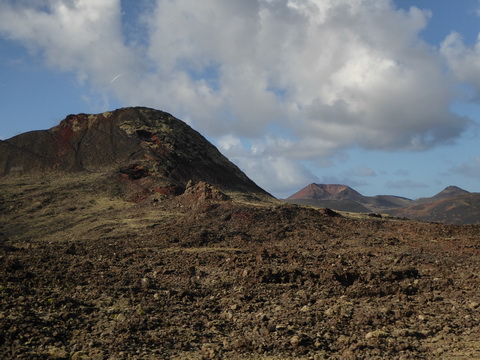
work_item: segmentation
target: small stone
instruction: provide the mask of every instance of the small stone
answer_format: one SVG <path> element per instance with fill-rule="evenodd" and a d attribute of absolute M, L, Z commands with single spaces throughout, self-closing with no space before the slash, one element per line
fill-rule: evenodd
<path fill-rule="evenodd" d="M 394 329 L 392 333 L 392 337 L 395 338 L 403 337 L 407 337 L 411 336 L 411 332 L 409 329 L 405 329 L 403 328 L 401 329 Z"/>
<path fill-rule="evenodd" d="M 71 359 L 74 360 L 82 360 L 86 358 L 87 358 L 87 354 L 86 353 L 81 351 L 76 351 L 78 352 L 73 353 Z"/>
<path fill-rule="evenodd" d="M 150 280 L 147 278 L 145 277 L 141 279 L 141 284 L 143 288 L 148 288 L 150 285 Z"/>
<path fill-rule="evenodd" d="M 257 318 L 261 321 L 267 321 L 269 320 L 268 316 L 264 313 L 259 313 L 257 316 Z"/>
<path fill-rule="evenodd" d="M 469 303 L 468 306 L 471 310 L 473 310 L 477 309 L 480 305 L 478 302 L 475 302 L 473 301 Z"/>
<path fill-rule="evenodd" d="M 326 316 L 331 317 L 335 314 L 335 312 L 333 308 L 328 308 L 330 309 L 325 310 L 325 312 L 324 312 Z"/>
<path fill-rule="evenodd" d="M 218 352 L 218 347 L 212 344 L 204 344 L 201 349 L 202 357 L 202 359 L 214 359 L 216 356 Z"/>
<path fill-rule="evenodd" d="M 115 320 L 119 322 L 123 322 L 126 321 L 126 316 L 123 314 L 118 314 L 115 316 Z"/>
<path fill-rule="evenodd" d="M 345 344 L 349 343 L 350 339 L 349 337 L 344 335 L 340 335 L 337 339 L 337 343 L 341 344 Z"/>
<path fill-rule="evenodd" d="M 59 359 L 68 358 L 69 356 L 69 354 L 65 349 L 56 347 L 49 347 L 48 354 L 54 359 Z"/>
<path fill-rule="evenodd" d="M 388 336 L 388 335 L 385 331 L 381 330 L 374 330 L 376 331 L 369 332 L 365 335 L 365 339 L 380 338 L 384 338 Z"/>
<path fill-rule="evenodd" d="M 320 352 L 315 353 L 314 357 L 313 355 L 313 360 L 321 360 L 328 359 L 330 357 L 325 351 L 322 351 Z"/>
<path fill-rule="evenodd" d="M 306 305 L 304 306 L 299 310 L 302 312 L 309 312 L 310 310 L 310 306 Z"/>
<path fill-rule="evenodd" d="M 227 311 L 223 314 L 223 318 L 227 320 L 232 320 L 233 318 L 233 313 L 231 311 Z"/>
<path fill-rule="evenodd" d="M 276 331 L 277 330 L 276 326 L 272 323 L 269 323 L 267 326 L 267 328 L 268 332 L 272 333 Z"/>
<path fill-rule="evenodd" d="M 294 335 L 290 340 L 290 344 L 294 347 L 298 347 L 300 343 L 300 337 L 296 335 Z"/>

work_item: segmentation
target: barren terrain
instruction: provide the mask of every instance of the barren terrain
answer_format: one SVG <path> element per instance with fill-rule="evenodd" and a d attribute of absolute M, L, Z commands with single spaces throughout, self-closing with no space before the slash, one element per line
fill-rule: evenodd
<path fill-rule="evenodd" d="M 206 183 L 188 184 L 182 196 L 151 196 L 138 203 L 128 202 L 128 187 L 113 181 L 108 174 L 94 173 L 7 176 L 0 181 L 0 359 L 362 359 L 480 359 L 480 227 L 435 224 L 389 218 L 343 214 L 276 202 L 248 203 L 246 199 L 235 200 Z"/>

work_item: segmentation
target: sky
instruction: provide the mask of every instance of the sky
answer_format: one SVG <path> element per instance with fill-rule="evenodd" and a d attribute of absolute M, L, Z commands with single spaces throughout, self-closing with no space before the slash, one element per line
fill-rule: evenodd
<path fill-rule="evenodd" d="M 69 114 L 102 112 L 128 106 L 147 106 L 168 112 L 186 122 L 202 134 L 261 187 L 279 198 L 287 197 L 312 182 L 349 185 L 364 195 L 394 194 L 414 199 L 434 195 L 451 184 L 472 192 L 480 192 L 480 0 L 175 0 L 0 0 L 0 139 L 6 139 L 27 131 L 52 128 Z"/>

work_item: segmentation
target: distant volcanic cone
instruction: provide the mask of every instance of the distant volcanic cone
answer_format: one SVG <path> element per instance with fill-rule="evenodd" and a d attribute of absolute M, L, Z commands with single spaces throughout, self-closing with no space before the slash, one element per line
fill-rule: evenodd
<path fill-rule="evenodd" d="M 181 194 L 189 181 L 194 183 L 202 181 L 213 185 L 223 191 L 245 193 L 270 197 L 271 196 L 259 187 L 200 134 L 182 121 L 167 113 L 149 108 L 136 107 L 122 109 L 95 115 L 80 114 L 67 116 L 60 124 L 48 130 L 28 132 L 0 142 L 0 176 L 27 174 L 57 171 L 72 173 L 81 172 L 106 172 L 126 181 L 135 182 L 147 191 L 168 194 Z"/>
<path fill-rule="evenodd" d="M 364 202 L 366 198 L 350 187 L 345 185 L 331 184 L 317 184 L 313 183 L 308 185 L 304 188 L 289 197 L 290 200 L 303 199 L 330 200 L 351 200 L 355 201 Z"/>

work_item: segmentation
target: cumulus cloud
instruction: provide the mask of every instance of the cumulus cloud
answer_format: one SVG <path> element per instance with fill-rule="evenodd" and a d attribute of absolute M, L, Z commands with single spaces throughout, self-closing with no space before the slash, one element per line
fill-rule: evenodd
<path fill-rule="evenodd" d="M 263 153 L 262 149 L 258 150 L 253 142 L 249 147 L 242 143 L 241 139 L 232 135 L 225 135 L 216 141 L 217 145 L 222 153 L 248 174 L 254 181 L 270 191 L 280 198 L 285 198 L 302 188 L 309 183 L 318 182 L 318 177 L 313 174 L 306 166 L 297 161 L 280 156 L 270 156 Z"/>
<path fill-rule="evenodd" d="M 270 143 L 266 151 L 276 154 L 281 153 L 300 158 L 315 157 L 354 144 L 373 149 L 423 149 L 455 139 L 465 127 L 467 121 L 452 114 L 448 108 L 451 86 L 436 55 L 417 35 L 426 25 L 429 14 L 414 8 L 407 12 L 394 9 L 389 1 L 269 1 L 253 0 L 242 2 L 210 0 L 206 1 L 182 0 L 174 2 L 160 1 L 149 22 L 151 38 L 148 56 L 169 89 L 161 84 L 155 93 L 163 93 L 176 110 L 196 113 L 199 126 L 218 135 L 230 130 L 242 136 L 259 137 Z M 290 128 L 293 141 L 270 141 L 265 134 L 272 122 Z M 210 75 L 210 81 L 198 74 Z M 188 100 L 188 106 L 177 99 Z"/>
<path fill-rule="evenodd" d="M 299 161 L 326 157 L 352 146 L 384 150 L 421 150 L 454 141 L 468 124 L 467 120 L 452 113 L 449 109 L 453 85 L 451 77 L 445 74 L 440 55 L 417 36 L 427 24 L 431 14 L 413 7 L 408 11 L 396 9 L 390 0 L 247 0 L 243 1 L 227 0 L 156 0 L 140 18 L 122 27 L 122 10 L 120 0 L 46 0 L 35 2 L 6 0 L 0 4 L 0 34 L 24 44 L 33 52 L 40 53 L 48 66 L 75 73 L 98 91 L 115 96 L 125 105 L 148 105 L 168 111 L 182 118 L 188 117 L 199 131 L 221 140 L 223 149 L 235 155 L 245 171 L 262 185 L 271 182 L 271 174 L 282 176 L 277 187 L 288 187 L 315 178 Z M 466 78 L 475 70 L 473 65 L 477 50 L 469 50 L 472 54 L 471 67 L 462 71 L 461 54 L 468 52 L 453 34 L 444 44 L 441 51 L 459 77 Z M 142 41 L 131 41 L 136 37 L 124 33 L 126 29 L 142 35 Z M 233 141 L 234 137 L 248 140 L 248 144 Z"/>
<path fill-rule="evenodd" d="M 74 71 L 78 76 L 79 80 L 91 82 L 94 86 L 102 87 L 109 83 L 113 78 L 126 69 L 135 68 L 137 62 L 130 49 L 125 47 L 122 40 L 120 19 L 121 9 L 119 1 L 115 0 L 94 1 L 88 0 L 52 0 L 35 2 L 17 1 L 5 1 L 0 4 L 0 32 L 10 39 L 22 42 L 33 53 L 42 55 L 47 65 L 53 68 L 63 71 Z"/>
<path fill-rule="evenodd" d="M 457 80 L 466 84 L 472 87 L 474 91 L 474 100 L 480 100 L 480 34 L 476 43 L 470 46 L 465 45 L 462 36 L 458 33 L 452 31 L 441 44 L 440 51 L 448 63 L 451 73 Z"/>

